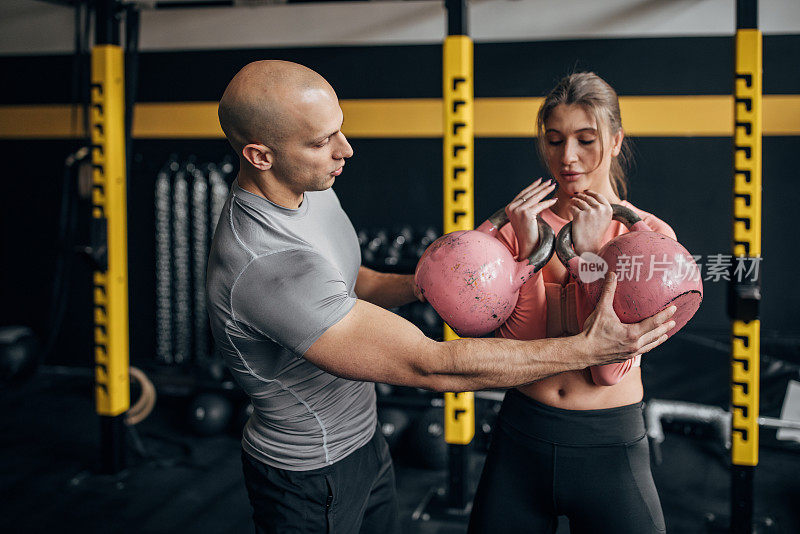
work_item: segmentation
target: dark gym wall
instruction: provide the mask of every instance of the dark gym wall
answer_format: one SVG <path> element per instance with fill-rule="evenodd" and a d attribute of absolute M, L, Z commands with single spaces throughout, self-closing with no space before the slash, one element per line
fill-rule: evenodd
<path fill-rule="evenodd" d="M 668 38 L 594 39 L 567 41 L 496 43 L 475 43 L 475 97 L 543 96 L 561 76 L 572 71 L 593 70 L 605 77 L 621 95 L 678 95 L 731 94 L 733 61 L 733 42 L 731 37 L 672 37 Z M 316 70 L 329 80 L 341 99 L 374 98 L 441 98 L 441 45 L 315 47 L 208 51 L 162 52 L 143 52 L 140 57 L 138 99 L 145 102 L 212 101 L 218 99 L 231 77 L 247 62 L 266 58 L 296 61 Z M 0 102 L 5 105 L 31 103 L 68 103 L 72 88 L 72 56 L 50 55 L 46 56 L 0 56 L 0 72 L 13 74 L 15 82 L 0 85 Z M 794 63 L 800 51 L 800 35 L 766 35 L 764 39 L 764 94 L 797 94 L 800 87 L 800 72 Z M 48 81 L 42 84 L 43 73 Z"/>
<path fill-rule="evenodd" d="M 727 37 L 694 37 L 501 43 L 477 43 L 475 49 L 475 88 L 477 97 L 542 96 L 562 74 L 578 70 L 593 70 L 608 80 L 622 96 L 730 94 L 732 73 L 733 41 Z M 139 102 L 211 101 L 218 99 L 228 80 L 244 63 L 261 58 L 289 59 L 308 65 L 329 79 L 341 98 L 428 98 L 441 96 L 441 46 L 411 45 L 142 53 L 140 59 Z M 0 156 L 6 164 L 6 185 L 0 206 L 4 265 L 0 282 L 0 324 L 29 324 L 44 336 L 52 277 L 60 186 L 64 157 L 77 146 L 75 141 L 32 140 L 0 142 Z M 630 200 L 643 209 L 654 212 L 674 227 L 681 242 L 695 254 L 730 254 L 731 146 L 730 138 L 691 137 L 671 138 L 644 137 L 633 139 L 637 163 L 630 176 Z M 437 139 L 351 139 L 356 153 L 334 188 L 356 227 L 389 227 L 404 223 L 441 228 L 441 141 Z M 129 192 L 129 239 L 132 360 L 149 359 L 154 352 L 153 179 L 169 154 L 195 154 L 202 160 L 217 161 L 230 152 L 224 140 L 164 140 L 134 140 Z M 777 273 L 800 261 L 800 254 L 785 235 L 784 215 L 793 212 L 796 195 L 787 194 L 794 184 L 793 162 L 800 149 L 800 137 L 764 137 L 764 262 L 762 327 L 767 335 L 800 335 L 789 308 L 800 300 L 800 291 Z M 481 220 L 542 173 L 531 138 L 479 138 L 476 143 L 476 220 Z M 68 103 L 72 95 L 71 56 L 0 57 L 0 74 L 15 81 L 0 86 L 1 105 Z M 54 363 L 83 364 L 91 359 L 90 270 L 78 259 L 72 274 L 70 308 Z M 794 66 L 800 51 L 800 35 L 764 37 L 764 93 L 769 94 L 800 94 L 800 72 Z M 724 284 L 707 282 L 705 303 L 689 328 L 702 332 L 725 332 L 729 325 L 724 312 Z M 88 206 L 84 206 L 79 227 L 85 234 Z"/>

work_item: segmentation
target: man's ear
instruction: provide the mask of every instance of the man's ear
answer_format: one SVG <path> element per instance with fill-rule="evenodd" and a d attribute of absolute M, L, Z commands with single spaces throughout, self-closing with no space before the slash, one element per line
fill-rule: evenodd
<path fill-rule="evenodd" d="M 243 157 L 257 170 L 264 171 L 271 169 L 274 162 L 274 157 L 275 155 L 272 149 L 262 144 L 248 144 L 242 148 Z"/>

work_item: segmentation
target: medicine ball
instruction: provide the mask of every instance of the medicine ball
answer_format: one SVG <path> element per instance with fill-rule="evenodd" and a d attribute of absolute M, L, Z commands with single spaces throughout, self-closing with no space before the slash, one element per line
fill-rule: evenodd
<path fill-rule="evenodd" d="M 31 329 L 23 326 L 0 327 L 0 386 L 5 387 L 12 385 L 18 385 L 32 376 L 36 370 L 39 362 L 39 345 Z"/>
<path fill-rule="evenodd" d="M 444 438 L 444 410 L 440 408 L 429 408 L 424 411 L 414 422 L 410 431 L 409 444 L 417 461 L 424 467 L 440 470 L 447 468 L 448 458 L 448 448 Z"/>
<path fill-rule="evenodd" d="M 409 425 L 409 417 L 404 410 L 396 408 L 380 408 L 378 411 L 378 417 L 381 431 L 391 450 L 395 450 L 402 437 Z"/>
<path fill-rule="evenodd" d="M 250 401 L 246 401 L 240 405 L 237 411 L 234 430 L 240 435 L 254 411 L 254 407 Z"/>
<path fill-rule="evenodd" d="M 233 410 L 231 401 L 224 396 L 216 393 L 201 393 L 192 400 L 189 407 L 189 424 L 193 431 L 198 434 L 204 436 L 209 436 L 218 434 L 225 430 L 231 419 Z"/>

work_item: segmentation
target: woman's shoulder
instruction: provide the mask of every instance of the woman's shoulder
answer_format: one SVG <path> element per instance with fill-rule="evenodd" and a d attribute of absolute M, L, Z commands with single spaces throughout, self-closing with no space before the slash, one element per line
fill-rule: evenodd
<path fill-rule="evenodd" d="M 674 239 L 676 239 L 676 234 L 669 224 L 653 214 L 637 207 L 628 201 L 622 201 L 621 204 L 629 208 L 637 214 L 651 229 Z"/>

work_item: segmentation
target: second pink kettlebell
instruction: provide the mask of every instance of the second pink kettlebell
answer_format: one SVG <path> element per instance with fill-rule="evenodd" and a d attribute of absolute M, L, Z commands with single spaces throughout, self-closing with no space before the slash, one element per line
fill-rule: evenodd
<path fill-rule="evenodd" d="M 685 248 L 674 239 L 652 230 L 635 212 L 624 206 L 613 204 L 613 218 L 626 225 L 630 231 L 616 237 L 604 245 L 598 253 L 600 260 L 588 261 L 574 252 L 572 241 L 572 222 L 565 224 L 557 236 L 555 248 L 559 258 L 585 293 L 593 310 L 599 300 L 604 281 L 602 275 L 598 275 L 598 263 L 605 270 L 617 273 L 618 281 L 613 303 L 613 308 L 622 323 L 638 322 L 657 313 L 673 304 L 678 308 L 672 319 L 676 323 L 674 328 L 668 332 L 669 337 L 682 328 L 698 310 L 703 298 L 703 287 L 698 268 L 693 258 Z"/>

